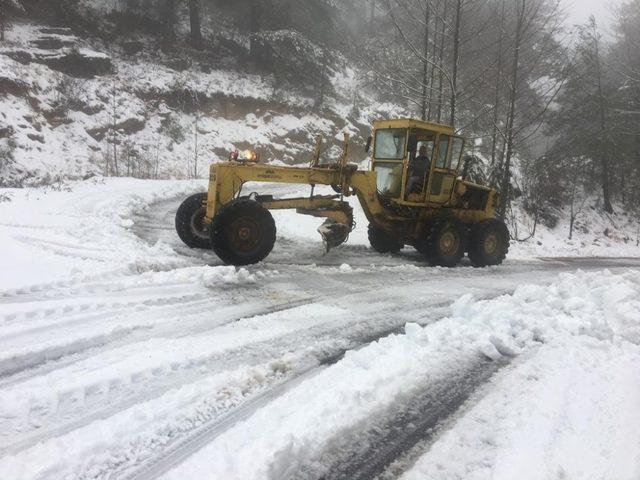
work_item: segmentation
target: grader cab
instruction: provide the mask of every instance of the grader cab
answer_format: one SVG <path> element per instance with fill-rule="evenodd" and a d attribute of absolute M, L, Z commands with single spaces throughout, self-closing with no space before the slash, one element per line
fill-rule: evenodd
<path fill-rule="evenodd" d="M 226 263 L 236 265 L 256 263 L 267 257 L 275 243 L 277 229 L 269 210 L 294 209 L 299 213 L 326 219 L 319 229 L 327 250 L 344 242 L 354 227 L 352 208 L 344 198 L 355 195 L 369 222 L 368 237 L 373 249 L 381 253 L 397 253 L 406 245 L 411 245 L 423 255 L 429 264 L 450 267 L 456 265 L 466 253 L 474 266 L 500 265 L 508 252 L 509 234 L 503 222 L 494 216 L 499 194 L 493 189 L 467 181 L 460 176 L 465 139 L 455 135 L 453 127 L 410 119 L 374 121 L 372 136 L 367 140 L 367 151 L 371 150 L 371 170 L 359 170 L 356 165 L 349 163 L 349 138 L 346 134 L 343 155 L 338 161 L 323 164 L 320 159 L 321 137 L 317 141 L 315 154 L 307 168 L 262 165 L 256 152 L 233 153 L 228 162 L 211 164 L 208 192 L 192 195 L 183 202 L 176 215 L 176 229 L 184 244 L 194 248 L 210 248 Z M 246 185 L 252 182 L 301 184 L 310 185 L 310 194 L 306 197 L 277 199 L 271 195 L 243 194 Z M 316 185 L 331 185 L 336 193 L 331 195 L 316 195 Z"/>

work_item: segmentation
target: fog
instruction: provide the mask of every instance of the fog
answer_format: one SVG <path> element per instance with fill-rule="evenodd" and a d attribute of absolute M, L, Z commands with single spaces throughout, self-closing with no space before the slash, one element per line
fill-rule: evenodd
<path fill-rule="evenodd" d="M 615 9 L 619 2 L 615 0 L 564 0 L 564 9 L 567 13 L 568 17 L 567 22 L 571 25 L 586 23 L 590 15 L 594 15 L 598 24 L 607 30 L 613 22 L 613 18 L 615 14 Z"/>

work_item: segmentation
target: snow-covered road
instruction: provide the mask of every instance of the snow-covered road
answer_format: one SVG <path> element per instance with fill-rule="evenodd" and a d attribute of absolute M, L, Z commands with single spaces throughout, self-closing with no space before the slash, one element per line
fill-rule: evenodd
<path fill-rule="evenodd" d="M 375 254 L 365 246 L 366 223 L 356 211 L 359 226 L 348 243 L 324 256 L 316 229 L 319 220 L 277 211 L 278 241 L 272 255 L 263 264 L 241 269 L 223 266 L 212 253 L 183 248 L 173 231 L 173 215 L 182 196 L 201 187 L 197 182 L 80 182 L 67 191 L 12 191 L 12 202 L 0 203 L 0 240 L 6 251 L 0 289 L 0 479 L 192 478 L 231 479 L 343 478 L 516 478 L 638 478 L 640 469 L 640 365 L 640 260 L 631 258 L 551 259 L 510 259 L 500 268 L 426 268 L 412 248 L 395 257 Z M 590 451 L 589 463 L 578 461 Z"/>

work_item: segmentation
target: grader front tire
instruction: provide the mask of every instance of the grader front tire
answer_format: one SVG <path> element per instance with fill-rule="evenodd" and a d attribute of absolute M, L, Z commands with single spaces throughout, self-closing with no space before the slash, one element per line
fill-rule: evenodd
<path fill-rule="evenodd" d="M 427 227 L 426 236 L 423 246 L 424 253 L 431 266 L 453 267 L 458 264 L 464 255 L 464 245 L 465 241 L 464 234 L 465 230 L 463 225 L 455 219 L 433 219 Z"/>
<path fill-rule="evenodd" d="M 211 222 L 210 229 L 210 235 L 211 247 L 221 260 L 225 263 L 238 266 L 258 263 L 268 256 L 274 245 L 276 237 L 276 229 L 274 220 L 270 212 L 256 201 L 248 199 L 237 199 L 224 206 Z"/>
<path fill-rule="evenodd" d="M 208 194 L 207 193 L 198 193 L 190 196 L 182 202 L 177 211 L 175 219 L 175 226 L 178 236 L 188 247 L 206 249 L 210 248 L 209 233 L 205 225 L 205 220 L 206 208 L 204 205 Z"/>
<path fill-rule="evenodd" d="M 474 267 L 482 267 L 501 264 L 505 258 L 509 248 L 509 233 L 505 224 L 501 221 L 497 219 L 489 219 L 483 221 L 472 227 L 468 255 Z"/>

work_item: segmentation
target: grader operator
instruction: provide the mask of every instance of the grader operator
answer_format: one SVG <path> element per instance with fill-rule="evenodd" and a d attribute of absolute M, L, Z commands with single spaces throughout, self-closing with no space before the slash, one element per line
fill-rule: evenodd
<path fill-rule="evenodd" d="M 356 196 L 369 222 L 368 237 L 372 248 L 381 253 L 397 253 L 406 245 L 411 245 L 422 254 L 430 265 L 452 267 L 459 263 L 466 251 L 472 264 L 477 267 L 500 264 L 506 256 L 509 245 L 509 233 L 504 223 L 494 215 L 499 193 L 490 188 L 470 182 L 460 176 L 464 139 L 455 135 L 453 127 L 410 119 L 374 121 L 372 136 L 367 140 L 367 153 L 373 147 L 370 170 L 359 170 L 357 166 L 349 163 L 349 138 L 346 134 L 342 158 L 335 163 L 320 164 L 321 137 L 317 140 L 314 157 L 307 168 L 260 165 L 257 152 L 233 153 L 228 162 L 211 164 L 208 192 L 192 195 L 181 204 L 176 215 L 176 231 L 188 247 L 212 249 L 226 264 L 241 265 L 257 263 L 268 256 L 276 241 L 276 228 L 270 209 L 294 209 L 299 213 L 327 219 L 319 229 L 328 250 L 344 242 L 354 227 L 352 209 L 344 197 Z M 305 197 L 277 199 L 270 195 L 242 195 L 243 186 L 250 182 L 305 184 L 310 186 L 310 195 Z M 314 195 L 315 185 L 331 185 L 336 195 Z"/>

